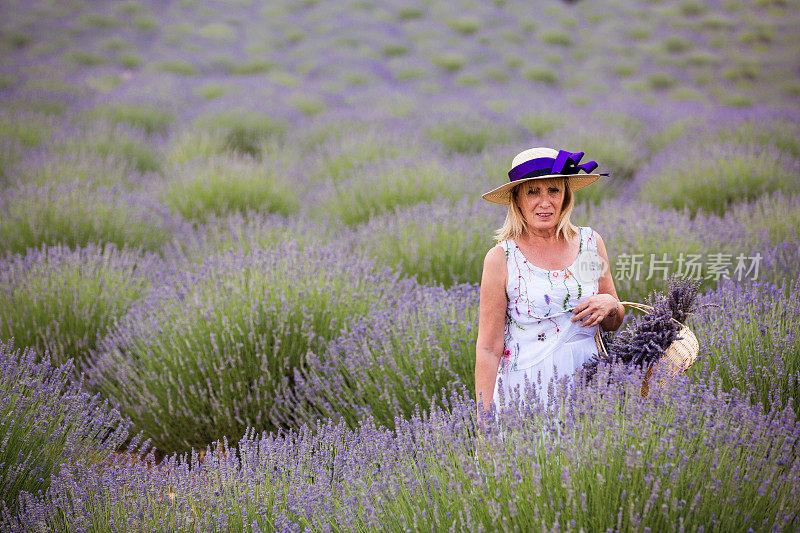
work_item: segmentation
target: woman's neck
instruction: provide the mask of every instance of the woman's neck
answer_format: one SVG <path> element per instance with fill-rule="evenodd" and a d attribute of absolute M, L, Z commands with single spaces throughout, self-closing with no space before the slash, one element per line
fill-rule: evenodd
<path fill-rule="evenodd" d="M 536 244 L 540 243 L 549 244 L 553 244 L 559 240 L 556 228 L 537 230 L 539 229 L 526 228 L 521 237 L 524 242 L 531 244 Z"/>

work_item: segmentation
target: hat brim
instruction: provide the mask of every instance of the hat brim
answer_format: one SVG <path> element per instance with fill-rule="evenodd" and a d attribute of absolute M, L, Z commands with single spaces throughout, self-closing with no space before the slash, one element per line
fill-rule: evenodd
<path fill-rule="evenodd" d="M 533 180 L 552 178 L 567 178 L 571 189 L 575 191 L 590 185 L 602 177 L 600 174 L 572 174 L 568 175 L 558 174 L 549 175 L 527 178 L 522 179 L 507 183 L 484 194 L 481 197 L 486 200 L 495 203 L 505 205 L 510 204 L 510 190 L 522 183 Z"/>

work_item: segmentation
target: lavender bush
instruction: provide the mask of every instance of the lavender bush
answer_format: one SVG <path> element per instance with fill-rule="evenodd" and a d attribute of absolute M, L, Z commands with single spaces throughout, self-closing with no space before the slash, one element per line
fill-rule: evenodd
<path fill-rule="evenodd" d="M 307 247 L 301 250 L 291 241 L 270 249 L 255 249 L 247 253 L 234 250 L 211 257 L 197 267 L 182 270 L 150 293 L 140 305 L 134 306 L 100 345 L 89 386 L 120 403 L 120 409 L 151 437 L 155 446 L 164 453 L 203 446 L 223 436 L 240 436 L 248 426 L 266 430 L 279 427 L 277 411 L 292 407 L 275 403 L 279 393 L 292 385 L 293 371 L 304 367 L 307 351 L 319 349 L 361 314 L 389 303 L 397 290 L 395 275 L 339 248 Z"/>
<path fill-rule="evenodd" d="M 51 115 L 27 111 L 19 111 L 3 109 L 0 119 L 0 138 L 20 143 L 23 147 L 39 147 L 51 142 L 56 133 L 58 133 L 62 125 L 61 121 Z"/>
<path fill-rule="evenodd" d="M 287 140 L 289 144 L 300 147 L 305 152 L 309 152 L 317 148 L 336 141 L 340 141 L 349 135 L 362 134 L 369 130 L 369 121 L 340 109 L 338 112 L 328 111 L 323 116 L 307 122 L 299 122 L 287 132 Z"/>
<path fill-rule="evenodd" d="M 130 102 L 125 103 L 115 102 L 114 103 L 96 107 L 88 114 L 89 118 L 98 118 L 103 117 L 113 124 L 126 124 L 143 130 L 149 135 L 157 134 L 166 135 L 176 118 L 174 113 L 164 109 L 160 106 L 153 106 L 146 104 Z"/>
<path fill-rule="evenodd" d="M 744 144 L 722 144 L 712 145 L 704 144 L 663 152 L 653 159 L 650 167 L 643 171 L 640 198 L 655 205 L 680 209 L 688 208 L 693 214 L 700 210 L 721 215 L 733 202 L 756 199 L 760 196 L 778 191 L 789 193 L 799 192 L 794 179 L 800 169 L 800 161 L 774 149 Z"/>
<path fill-rule="evenodd" d="M 35 496 L 48 488 L 51 478 L 81 460 L 91 466 L 109 458 L 111 454 L 127 437 L 129 424 L 98 395 L 92 396 L 84 392 L 80 384 L 71 383 L 74 368 L 71 360 L 56 366 L 47 361 L 37 362 L 40 358 L 34 350 L 16 348 L 13 341 L 0 341 L 0 415 L 3 421 L 3 438 L 0 442 L 0 491 L 4 515 L 19 509 L 18 497 L 23 491 Z"/>
<path fill-rule="evenodd" d="M 778 117 L 770 117 L 766 119 L 762 118 L 742 121 L 734 124 L 730 127 L 722 128 L 715 133 L 719 140 L 726 142 L 743 143 L 752 143 L 764 146 L 773 146 L 782 152 L 787 153 L 796 158 L 800 156 L 800 126 L 796 120 Z"/>
<path fill-rule="evenodd" d="M 416 161 L 410 158 L 402 159 L 378 160 L 353 170 L 350 179 L 335 183 L 334 190 L 326 204 L 326 210 L 348 225 L 356 225 L 367 221 L 370 217 L 405 206 L 454 196 L 457 186 L 451 176 L 452 169 L 447 165 L 437 161 Z"/>
<path fill-rule="evenodd" d="M 108 188 L 121 187 L 133 189 L 147 180 L 133 166 L 129 161 L 114 154 L 102 155 L 92 152 L 67 152 L 43 150 L 35 152 L 28 152 L 24 160 L 9 168 L 8 177 L 9 181 L 20 184 L 37 185 L 42 187 L 59 185 L 68 186 L 76 184 L 92 189 L 98 187 Z"/>
<path fill-rule="evenodd" d="M 394 135 L 378 132 L 373 127 L 362 132 L 345 136 L 340 139 L 333 139 L 325 141 L 312 156 L 312 175 L 319 180 L 331 179 L 336 182 L 349 176 L 358 165 L 382 159 L 399 157 L 404 155 L 411 156 L 420 152 L 419 148 L 414 149 L 415 139 L 408 139 L 400 134 Z"/>
<path fill-rule="evenodd" d="M 63 139 L 61 149 L 73 152 L 90 151 L 105 156 L 113 154 L 128 161 L 138 170 L 143 173 L 160 171 L 162 163 L 162 156 L 157 148 L 153 144 L 154 140 L 141 130 L 123 123 L 116 124 L 102 121 L 88 123 L 82 126 L 80 130 Z"/>
<path fill-rule="evenodd" d="M 488 146 L 495 144 L 503 144 L 520 138 L 520 132 L 506 125 L 502 125 L 494 121 L 472 116 L 455 118 L 432 126 L 426 131 L 427 138 L 440 144 L 448 153 L 470 153 L 481 152 Z M 440 56 L 443 62 L 450 56 Z"/>
<path fill-rule="evenodd" d="M 250 157 L 215 156 L 206 160 L 188 164 L 170 170 L 162 195 L 165 203 L 182 216 L 190 220 L 203 221 L 211 215 L 221 215 L 238 211 L 261 211 L 287 215 L 297 210 L 299 206 L 294 184 L 280 163 L 259 162 Z"/>
<path fill-rule="evenodd" d="M 800 391 L 800 329 L 797 321 L 800 292 L 800 281 L 796 278 L 776 284 L 767 282 L 740 284 L 733 281 L 724 282 L 706 297 L 706 301 L 721 306 L 703 309 L 698 313 L 696 329 L 706 367 L 717 371 L 725 390 L 737 389 L 746 392 L 751 401 L 763 405 L 766 410 L 772 405 L 789 406 L 799 413 L 798 398 Z"/>
<path fill-rule="evenodd" d="M 742 237 L 752 250 L 765 249 L 785 241 L 798 242 L 798 228 L 800 228 L 800 194 L 784 194 L 779 192 L 774 194 L 761 196 L 751 202 L 735 204 L 724 214 L 724 223 L 741 229 Z"/>
<path fill-rule="evenodd" d="M 19 185 L 12 188 L 0 199 L 0 243 L 7 252 L 22 253 L 27 249 L 48 245 L 64 244 L 71 247 L 83 246 L 90 243 L 109 242 L 121 247 L 127 246 L 158 250 L 182 228 L 181 221 L 169 213 L 166 207 L 155 202 L 145 194 L 101 187 L 88 191 L 77 183 L 66 185 Z"/>
<path fill-rule="evenodd" d="M 190 162 L 196 159 L 205 159 L 217 156 L 226 153 L 225 147 L 225 143 L 223 134 L 217 131 L 210 132 L 205 130 L 190 129 L 177 132 L 170 138 L 169 144 L 165 151 L 165 158 L 171 165 L 182 165 Z"/>
<path fill-rule="evenodd" d="M 413 287 L 406 290 L 404 298 L 394 306 L 371 313 L 353 325 L 348 333 L 334 339 L 317 353 L 309 353 L 306 357 L 307 367 L 295 370 L 295 385 L 281 403 L 293 407 L 282 412 L 288 427 L 299 427 L 303 422 L 312 425 L 318 420 L 343 418 L 350 427 L 356 427 L 358 421 L 369 417 L 382 426 L 394 428 L 396 417 L 410 417 L 417 408 L 427 406 L 445 391 L 456 390 L 467 396 L 474 390 L 474 341 L 477 325 L 478 292 L 473 285 L 461 285 L 448 290 L 437 287 Z"/>
<path fill-rule="evenodd" d="M 502 224 L 504 212 L 487 204 L 484 200 L 463 200 L 457 203 L 442 202 L 412 206 L 372 220 L 358 230 L 358 242 L 371 254 L 387 263 L 399 266 L 403 272 L 423 283 L 440 283 L 446 285 L 480 282 L 484 256 L 493 245 L 492 232 Z"/>
<path fill-rule="evenodd" d="M 259 158 L 263 152 L 262 144 L 271 139 L 279 139 L 284 136 L 288 127 L 284 121 L 248 109 L 232 109 L 198 118 L 195 123 L 195 127 L 199 127 L 220 135 L 221 145 L 217 148 L 227 152 Z"/>
<path fill-rule="evenodd" d="M 142 297 L 154 279 L 159 277 L 160 262 L 156 256 L 127 249 L 118 249 L 114 244 L 90 245 L 73 251 L 62 245 L 32 249 L 25 255 L 8 255 L 0 261 L 0 339 L 15 339 L 17 346 L 33 348 L 39 354 L 48 354 L 53 365 L 60 365 L 72 358 L 77 375 L 86 369 L 90 351 L 114 323 L 121 318 L 132 304 Z"/>
<path fill-rule="evenodd" d="M 335 225 L 300 216 L 287 217 L 277 214 L 249 211 L 237 212 L 218 217 L 211 215 L 204 224 L 178 234 L 173 241 L 165 246 L 165 255 L 181 265 L 183 261 L 202 262 L 212 255 L 229 250 L 234 250 L 244 253 L 261 248 L 271 248 L 282 242 L 293 241 L 300 249 L 326 242 L 345 247 L 352 239 L 351 233 Z"/>
<path fill-rule="evenodd" d="M 14 139 L 0 138 L 0 188 L 5 188 L 10 180 L 9 176 L 14 166 L 17 165 L 22 158 L 24 151 L 23 145 Z"/>

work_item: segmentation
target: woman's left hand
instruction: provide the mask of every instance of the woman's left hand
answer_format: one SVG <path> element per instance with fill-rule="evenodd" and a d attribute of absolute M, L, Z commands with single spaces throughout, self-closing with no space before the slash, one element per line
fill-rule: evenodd
<path fill-rule="evenodd" d="M 599 324 L 610 314 L 616 314 L 618 300 L 609 294 L 601 293 L 592 296 L 586 299 L 573 309 L 574 316 L 570 318 L 572 322 L 581 321 L 581 327 L 593 327 Z"/>

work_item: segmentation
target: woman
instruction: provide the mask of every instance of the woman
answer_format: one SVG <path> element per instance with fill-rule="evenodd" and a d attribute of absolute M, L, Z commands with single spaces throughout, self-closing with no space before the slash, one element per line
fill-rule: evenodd
<path fill-rule="evenodd" d="M 475 374 L 478 415 L 493 404 L 498 409 L 507 404 L 515 387 L 520 386 L 520 395 L 526 378 L 537 390 L 540 400 L 546 400 L 547 386 L 555 371 L 560 375 L 571 374 L 597 352 L 594 336 L 599 325 L 606 331 L 618 329 L 622 322 L 625 308 L 619 303 L 602 237 L 588 227 L 577 228 L 569 222 L 574 203 L 573 192 L 595 182 L 601 175 L 591 173 L 598 165 L 594 162 L 578 165 L 583 154 L 544 148 L 533 148 L 522 152 L 513 159 L 509 182 L 483 195 L 485 200 L 509 206 L 506 221 L 496 234 L 498 244 L 486 254 L 481 285 Z"/>

